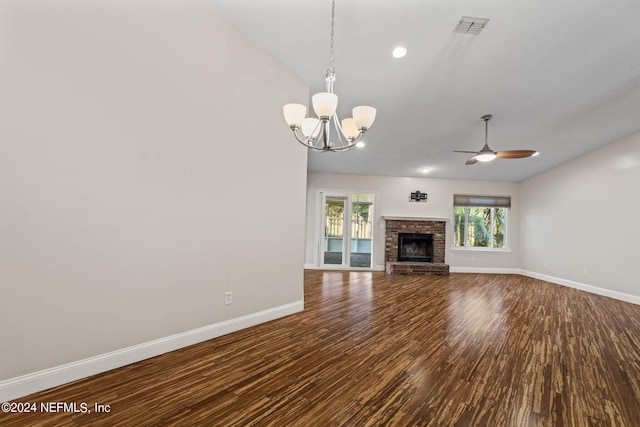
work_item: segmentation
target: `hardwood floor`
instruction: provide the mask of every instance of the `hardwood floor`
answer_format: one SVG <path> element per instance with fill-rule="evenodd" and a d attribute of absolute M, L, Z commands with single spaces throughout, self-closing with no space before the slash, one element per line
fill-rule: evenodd
<path fill-rule="evenodd" d="M 524 277 L 512 275 L 391 276 L 376 272 L 305 272 L 305 312 L 293 315 L 21 399 L 20 402 L 86 402 L 93 413 L 0 414 L 0 426 L 158 425 L 289 426 L 640 426 L 640 306 L 623 302 Z M 93 403 L 110 405 L 110 413 L 94 413 Z"/>

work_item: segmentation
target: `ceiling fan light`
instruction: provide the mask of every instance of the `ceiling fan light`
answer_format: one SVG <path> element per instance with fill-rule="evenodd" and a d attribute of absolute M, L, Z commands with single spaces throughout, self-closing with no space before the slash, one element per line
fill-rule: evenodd
<path fill-rule="evenodd" d="M 283 106 L 283 112 L 285 120 L 290 127 L 296 126 L 300 126 L 306 115 L 306 106 L 299 104 L 291 103 Z"/>
<path fill-rule="evenodd" d="M 315 112 L 318 117 L 327 119 L 332 116 L 335 112 L 337 107 L 338 99 L 337 95 L 327 92 L 321 92 L 313 95 L 312 100 L 312 104 Z"/>
<path fill-rule="evenodd" d="M 475 156 L 476 160 L 480 161 L 481 162 L 488 162 L 493 160 L 496 158 L 496 154 L 494 153 L 480 153 Z"/>
<path fill-rule="evenodd" d="M 372 107 L 368 106 L 360 106 L 353 108 L 352 113 L 356 124 L 359 129 L 368 129 L 373 123 L 375 119 L 376 113 L 376 109 Z"/>

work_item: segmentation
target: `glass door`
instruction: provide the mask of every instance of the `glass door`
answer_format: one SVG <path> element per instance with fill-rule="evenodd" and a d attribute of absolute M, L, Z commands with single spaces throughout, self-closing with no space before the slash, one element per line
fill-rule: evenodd
<path fill-rule="evenodd" d="M 373 215 L 373 194 L 363 193 L 354 193 L 350 195 L 350 215 L 351 219 L 350 242 L 350 261 L 349 266 L 356 267 L 371 268 L 372 264 L 372 233 L 373 229 L 372 225 Z"/>
<path fill-rule="evenodd" d="M 322 265 L 334 265 L 344 266 L 347 258 L 345 254 L 347 247 L 345 243 L 348 225 L 344 219 L 348 205 L 346 196 L 330 195 L 323 195 L 324 216 L 324 231 L 323 236 Z"/>
<path fill-rule="evenodd" d="M 320 256 L 319 266 L 328 268 L 345 267 L 371 268 L 372 264 L 373 200 L 373 194 L 367 193 L 342 193 L 334 192 L 328 193 L 320 192 L 321 196 L 322 215 L 320 215 L 320 240 L 318 244 Z"/>

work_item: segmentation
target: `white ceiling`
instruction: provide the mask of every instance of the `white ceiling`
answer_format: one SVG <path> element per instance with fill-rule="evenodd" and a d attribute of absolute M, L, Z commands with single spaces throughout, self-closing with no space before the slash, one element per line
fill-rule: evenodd
<path fill-rule="evenodd" d="M 640 0 L 472 0 L 336 0 L 335 57 L 337 80 L 334 89 L 339 98 L 339 117 L 347 117 L 355 105 L 371 105 L 378 109 L 376 121 L 365 136 L 367 147 L 343 153 L 309 153 L 309 171 L 332 173 L 520 181 L 640 130 Z M 329 57 L 330 0 L 209 0 L 217 11 L 310 84 L 312 93 L 324 91 L 324 79 Z M 489 113 L 494 116 L 489 125 L 489 145 L 495 150 L 532 149 L 541 151 L 538 157 L 517 160 L 497 159 L 487 164 L 463 165 L 469 156 L 451 150 L 481 150 L 484 140 L 482 115 Z M 478 36 L 452 33 L 462 15 L 491 19 Z M 394 59 L 390 53 L 397 44 L 409 49 L 406 58 Z M 426 176 L 420 170 L 430 168 Z M 309 103 L 303 99 L 290 102 Z"/>

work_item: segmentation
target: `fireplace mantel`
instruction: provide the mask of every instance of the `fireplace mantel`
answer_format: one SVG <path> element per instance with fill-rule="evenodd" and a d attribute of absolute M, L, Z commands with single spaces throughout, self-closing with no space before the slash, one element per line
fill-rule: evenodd
<path fill-rule="evenodd" d="M 398 216 L 382 216 L 386 221 L 390 220 L 401 221 L 427 221 L 450 222 L 452 218 L 450 217 L 420 217 Z"/>

